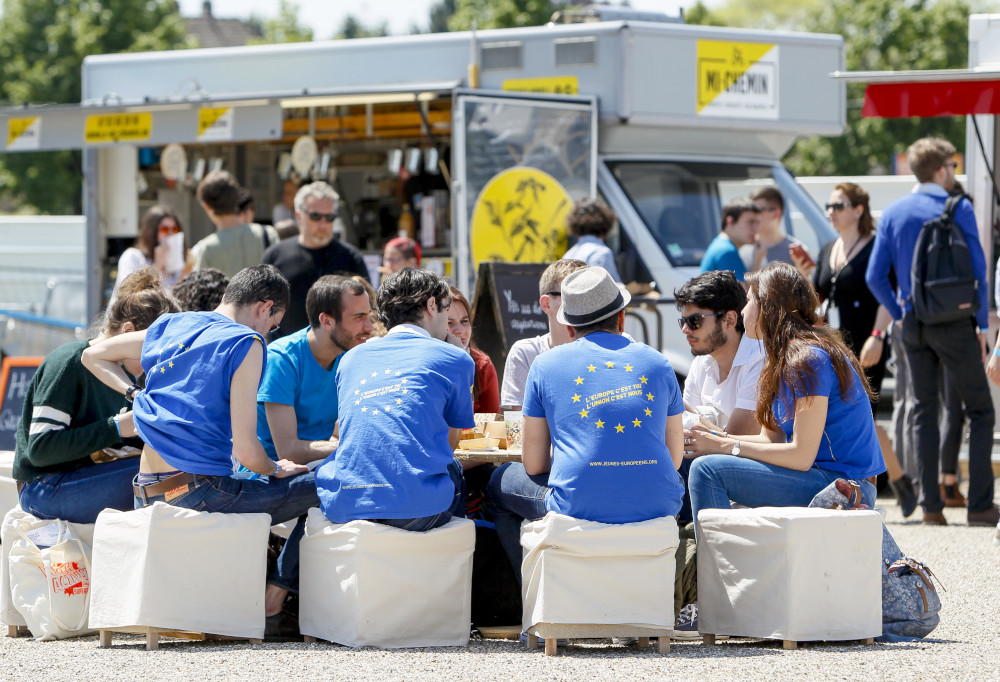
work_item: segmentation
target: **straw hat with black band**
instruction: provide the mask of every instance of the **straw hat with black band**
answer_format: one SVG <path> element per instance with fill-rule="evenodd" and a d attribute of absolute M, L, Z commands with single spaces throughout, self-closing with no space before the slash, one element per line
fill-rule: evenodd
<path fill-rule="evenodd" d="M 556 316 L 559 323 L 574 327 L 583 327 L 599 322 L 623 310 L 631 300 L 631 296 L 626 289 L 615 283 L 608 271 L 601 267 L 593 266 L 573 272 L 563 280 L 561 288 L 561 306 Z"/>

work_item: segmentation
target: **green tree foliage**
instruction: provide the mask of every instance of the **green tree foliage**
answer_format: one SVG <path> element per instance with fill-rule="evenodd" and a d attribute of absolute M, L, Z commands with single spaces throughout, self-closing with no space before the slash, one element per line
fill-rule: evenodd
<path fill-rule="evenodd" d="M 453 31 L 470 30 L 474 21 L 478 29 L 506 28 L 543 25 L 548 22 L 552 14 L 562 4 L 551 0 L 455 0 L 455 13 L 448 20 L 448 27 Z"/>
<path fill-rule="evenodd" d="M 440 0 L 430 7 L 429 32 L 432 33 L 449 32 L 449 21 L 456 11 L 456 0 Z"/>
<path fill-rule="evenodd" d="M 5 0 L 0 25 L 0 98 L 11 104 L 32 103 L 75 103 L 81 99 L 81 68 L 85 55 L 170 49 L 187 46 L 185 30 L 174 0 Z M 43 213 L 78 213 L 82 211 L 82 177 L 80 152 L 61 151 L 5 155 L 0 176 L 0 190 Z"/>
<path fill-rule="evenodd" d="M 389 35 L 388 23 L 384 22 L 374 25 L 366 25 L 359 19 L 352 15 L 348 15 L 343 20 L 333 39 L 350 39 L 372 37 L 381 37 Z"/>
<path fill-rule="evenodd" d="M 843 35 L 845 42 L 846 70 L 907 70 L 963 68 L 967 65 L 969 1 L 965 0 L 831 0 L 824 3 L 798 0 L 732 0 L 716 9 L 708 9 L 700 1 L 684 14 L 688 23 L 786 29 Z M 930 135 L 945 137 L 961 149 L 965 139 L 965 117 L 951 117 L 886 119 L 861 117 L 865 83 L 847 84 L 847 113 L 845 134 L 834 138 L 811 138 L 800 140 L 784 160 L 792 170 L 801 175 L 847 175 L 889 172 L 893 155 L 904 150 L 914 140 Z"/>
<path fill-rule="evenodd" d="M 900 3 L 896 0 L 835 0 L 822 8 L 809 28 L 814 31 L 844 35 L 846 45 L 846 65 L 848 70 L 891 70 L 963 68 L 967 66 L 969 4 L 964 0 L 943 0 Z M 795 172 L 805 175 L 863 174 L 890 171 L 891 158 L 918 138 L 931 135 L 943 137 L 962 149 L 965 139 L 965 117 L 906 118 L 897 119 L 861 118 L 865 83 L 849 83 L 847 87 L 847 127 L 844 135 L 834 138 L 812 138 L 800 140 L 785 160 Z"/>
<path fill-rule="evenodd" d="M 277 15 L 271 18 L 262 20 L 254 19 L 260 25 L 262 37 L 251 41 L 251 44 L 264 44 L 306 42 L 312 41 L 314 36 L 312 28 L 300 23 L 298 19 L 299 5 L 289 0 L 280 0 Z"/>

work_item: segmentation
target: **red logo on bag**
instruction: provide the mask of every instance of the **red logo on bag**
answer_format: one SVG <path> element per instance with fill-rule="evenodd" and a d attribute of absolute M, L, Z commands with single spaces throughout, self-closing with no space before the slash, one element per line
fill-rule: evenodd
<path fill-rule="evenodd" d="M 65 563 L 52 563 L 50 569 L 52 576 L 52 589 L 54 593 L 62 590 L 65 595 L 74 596 L 87 594 L 89 590 L 89 577 L 86 568 L 80 568 L 77 562 L 67 562 Z"/>

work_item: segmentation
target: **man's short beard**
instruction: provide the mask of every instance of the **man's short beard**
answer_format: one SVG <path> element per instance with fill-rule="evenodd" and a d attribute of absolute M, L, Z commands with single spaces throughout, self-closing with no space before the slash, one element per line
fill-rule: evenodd
<path fill-rule="evenodd" d="M 341 333 L 342 328 L 336 326 L 330 333 L 330 341 L 336 346 L 345 352 L 357 345 L 354 341 L 354 337 Z"/>
<path fill-rule="evenodd" d="M 715 329 L 705 341 L 707 348 L 698 350 L 692 349 L 692 354 L 695 356 L 709 355 L 724 345 L 728 339 L 723 330 L 721 325 L 716 321 Z"/>

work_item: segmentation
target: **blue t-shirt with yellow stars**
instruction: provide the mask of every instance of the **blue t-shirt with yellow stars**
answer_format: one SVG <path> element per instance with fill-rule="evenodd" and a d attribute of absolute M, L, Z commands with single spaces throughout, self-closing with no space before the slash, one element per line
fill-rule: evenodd
<path fill-rule="evenodd" d="M 448 510 L 456 493 L 447 469 L 455 454 L 448 441 L 449 428 L 470 428 L 474 425 L 472 395 L 475 367 L 471 356 L 457 347 L 418 333 L 418 328 L 400 325 L 383 338 L 371 340 L 346 352 L 336 371 L 340 422 L 340 439 L 337 451 L 315 471 L 322 512 L 335 524 L 358 519 L 404 519 L 430 516 Z"/>
<path fill-rule="evenodd" d="M 147 330 L 141 354 L 141 364 L 146 376 L 146 387 L 136 395 L 133 405 L 135 426 L 139 436 L 169 464 L 178 470 L 194 474 L 228 476 L 233 471 L 230 390 L 232 378 L 255 342 L 265 343 L 257 332 L 216 312 L 185 312 L 162 315 Z"/>
<path fill-rule="evenodd" d="M 626 523 L 674 515 L 680 510 L 684 489 L 665 443 L 667 417 L 683 413 L 683 399 L 674 371 L 663 355 L 648 346 L 608 332 L 597 332 L 539 355 L 530 368 L 522 407 L 524 416 L 546 418 L 553 447 L 545 509 L 576 518 L 607 523 Z"/>

